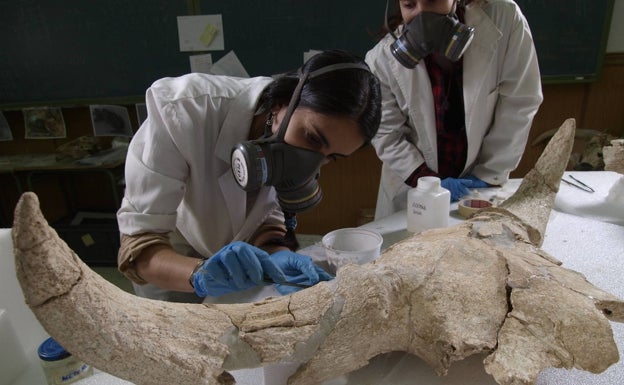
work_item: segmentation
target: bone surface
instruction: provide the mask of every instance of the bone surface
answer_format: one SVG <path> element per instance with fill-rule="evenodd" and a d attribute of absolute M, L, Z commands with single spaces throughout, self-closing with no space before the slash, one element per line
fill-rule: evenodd
<path fill-rule="evenodd" d="M 598 373 L 620 360 L 609 321 L 624 322 L 624 302 L 591 284 L 580 274 L 562 267 L 558 260 L 540 249 L 543 233 L 574 136 L 574 120 L 567 120 L 550 142 L 534 169 L 528 174 L 516 194 L 498 208 L 480 211 L 458 226 L 421 232 L 389 248 L 376 262 L 361 266 L 349 265 L 341 269 L 335 279 L 285 297 L 271 298 L 255 303 L 212 305 L 168 303 L 136 297 L 120 290 L 90 270 L 47 223 L 39 209 L 37 196 L 25 192 L 16 209 L 13 231 L 17 274 L 27 303 L 47 332 L 75 355 L 95 367 L 138 384 L 232 384 L 234 380 L 227 371 L 288 361 L 302 364 L 289 381 L 290 385 L 316 384 L 365 366 L 372 357 L 395 350 L 416 354 L 443 376 L 452 363 L 475 354 L 486 354 L 485 369 L 500 385 L 532 385 L 541 370 L 548 367 L 575 368 Z"/>
<path fill-rule="evenodd" d="M 614 171 L 624 175 L 624 139 L 618 139 L 611 141 L 611 146 L 604 146 L 603 151 L 605 166 L 605 170 L 610 171 Z"/>

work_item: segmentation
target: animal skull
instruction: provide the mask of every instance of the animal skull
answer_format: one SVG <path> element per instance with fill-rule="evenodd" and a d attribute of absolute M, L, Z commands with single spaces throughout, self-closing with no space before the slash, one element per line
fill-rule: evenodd
<path fill-rule="evenodd" d="M 335 279 L 284 297 L 266 299 L 260 302 L 223 305 L 182 304 L 143 299 L 119 290 L 89 269 L 48 225 L 39 210 L 37 196 L 26 192 L 17 206 L 13 231 L 17 274 L 27 303 L 46 330 L 72 353 L 95 367 L 138 384 L 232 384 L 234 380 L 227 370 L 284 362 L 302 363 L 288 383 L 292 385 L 315 384 L 362 367 L 374 356 L 391 351 L 406 351 L 420 357 L 442 375 L 453 362 L 478 353 L 489 353 L 483 365 L 500 385 L 532 384 L 541 370 L 547 367 L 574 367 L 598 373 L 620 359 L 608 320 L 624 322 L 624 302 L 592 285 L 580 274 L 562 267 L 558 261 L 539 249 L 550 210 L 573 142 L 574 120 L 567 120 L 553 138 L 532 171 L 528 173 L 516 194 L 495 209 L 484 209 L 458 226 L 422 232 L 389 248 L 376 262 L 361 266 L 349 265 L 340 270 Z"/>

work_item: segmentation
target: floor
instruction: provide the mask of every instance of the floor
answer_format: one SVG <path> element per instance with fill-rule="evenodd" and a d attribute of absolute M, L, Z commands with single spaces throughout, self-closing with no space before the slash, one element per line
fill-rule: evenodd
<path fill-rule="evenodd" d="M 119 272 L 117 268 L 112 266 L 110 267 L 92 267 L 92 271 L 93 270 L 107 280 L 123 290 L 133 294 L 134 292 L 132 285 L 129 279 L 126 278 L 123 274 Z M 304 234 L 297 234 L 297 237 L 300 244 L 301 248 L 314 244 L 321 241 L 322 236 L 318 235 Z"/>

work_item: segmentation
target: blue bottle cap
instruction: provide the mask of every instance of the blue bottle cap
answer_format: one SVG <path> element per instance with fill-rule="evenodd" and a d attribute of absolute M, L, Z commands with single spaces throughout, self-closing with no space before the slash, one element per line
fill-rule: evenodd
<path fill-rule="evenodd" d="M 41 344 L 38 349 L 38 354 L 40 358 L 45 361 L 55 361 L 63 359 L 71 355 L 71 354 L 64 349 L 57 341 L 50 337 Z"/>

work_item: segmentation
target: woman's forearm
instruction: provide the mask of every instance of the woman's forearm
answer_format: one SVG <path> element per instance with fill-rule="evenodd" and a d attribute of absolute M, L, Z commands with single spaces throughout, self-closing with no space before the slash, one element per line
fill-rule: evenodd
<path fill-rule="evenodd" d="M 193 270 L 200 260 L 196 258 L 191 257 L 180 254 L 170 247 L 170 246 L 159 244 L 145 248 L 138 257 L 135 262 L 135 267 L 139 276 L 148 282 L 164 289 L 183 292 L 193 292 L 194 290 L 190 284 L 189 278 Z"/>

